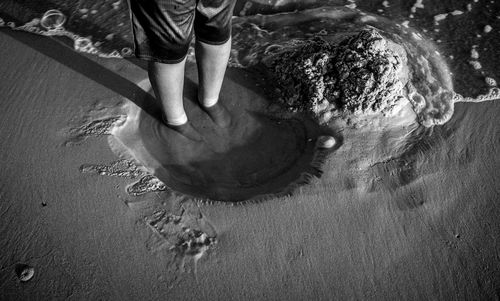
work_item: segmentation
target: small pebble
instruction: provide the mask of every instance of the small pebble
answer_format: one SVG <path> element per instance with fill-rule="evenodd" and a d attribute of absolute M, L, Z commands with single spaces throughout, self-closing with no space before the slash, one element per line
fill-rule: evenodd
<path fill-rule="evenodd" d="M 336 143 L 335 138 L 331 136 L 320 136 L 317 140 L 317 147 L 320 148 L 328 149 L 333 147 Z"/>
<path fill-rule="evenodd" d="M 34 274 L 34 268 L 26 264 L 17 264 L 15 268 L 15 271 L 18 278 L 21 282 L 25 282 L 28 281 L 33 278 Z"/>

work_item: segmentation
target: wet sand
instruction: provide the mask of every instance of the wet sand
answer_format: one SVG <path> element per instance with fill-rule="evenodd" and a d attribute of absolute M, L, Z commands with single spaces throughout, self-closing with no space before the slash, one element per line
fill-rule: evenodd
<path fill-rule="evenodd" d="M 106 127 L 97 129 L 94 136 L 67 146 L 71 131 L 85 115 L 90 118 L 120 107 L 125 98 L 136 99 L 145 92 L 136 86 L 147 76 L 141 64 L 134 61 L 100 59 L 74 53 L 57 42 L 30 34 L 1 30 L 0 35 L 0 56 L 6 58 L 0 66 L 2 108 L 0 126 L 2 169 L 0 186 L 1 242 L 0 299 L 138 300 L 177 299 L 228 300 L 437 299 L 494 299 L 499 297 L 500 274 L 499 207 L 500 130 L 499 125 L 500 102 L 456 105 L 454 116 L 446 125 L 436 127 L 402 157 L 376 164 L 392 145 L 391 136 L 374 129 L 341 132 L 343 144 L 326 158 L 322 176 L 297 189 L 293 196 L 237 206 L 218 203 L 197 202 L 178 193 L 160 190 L 134 197 L 126 191 L 137 179 L 99 176 L 80 172 L 81 166 L 87 164 L 109 164 L 119 159 L 109 146 Z M 259 83 L 259 77 L 245 82 L 237 71 L 229 71 L 223 90 L 223 96 L 248 102 L 259 97 L 259 89 L 244 83 Z M 18 262 L 34 266 L 35 274 L 31 280 L 21 283 L 14 272 Z M 187 78 L 196 84 L 195 65 L 188 65 Z M 181 236 L 187 228 L 195 240 Z M 145 102 L 140 104 L 143 110 L 150 111 L 151 107 Z M 198 242 L 194 247 L 184 245 L 190 241 Z"/>

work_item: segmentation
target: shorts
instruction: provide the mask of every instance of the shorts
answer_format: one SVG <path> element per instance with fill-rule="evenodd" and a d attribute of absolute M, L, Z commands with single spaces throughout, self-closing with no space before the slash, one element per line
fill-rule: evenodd
<path fill-rule="evenodd" d="M 134 38 L 134 50 L 136 57 L 143 59 L 165 63 L 179 63 L 186 57 L 194 33 L 198 41 L 213 45 L 223 44 L 231 38 L 231 21 L 236 0 L 129 0 Z"/>

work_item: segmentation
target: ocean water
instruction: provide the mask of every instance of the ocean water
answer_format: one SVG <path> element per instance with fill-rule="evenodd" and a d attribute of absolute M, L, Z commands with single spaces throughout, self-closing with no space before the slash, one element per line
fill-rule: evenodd
<path fill-rule="evenodd" d="M 319 36 L 330 38 L 336 35 L 351 34 L 367 26 L 373 26 L 404 46 L 409 56 L 409 63 L 416 70 L 429 67 L 420 77 L 433 73 L 443 90 L 451 92 L 445 97 L 468 101 L 489 100 L 498 97 L 497 83 L 500 79 L 498 75 L 498 60 L 494 54 L 499 47 L 500 9 L 496 1 L 444 1 L 437 3 L 426 1 L 331 1 L 258 0 L 248 1 L 238 1 L 234 14 L 234 40 L 232 62 L 234 66 L 248 66 L 264 58 L 266 49 L 272 44 L 280 47 L 292 40 L 301 40 Z M 54 38 L 78 51 L 103 57 L 124 58 L 134 56 L 127 1 L 123 0 L 109 1 L 16 1 L 10 0 L 0 3 L 0 26 L 29 32 Z M 428 121 L 428 125 L 444 123 L 453 113 L 452 105 L 439 122 Z M 194 60 L 192 48 L 189 57 Z M 465 97 L 455 96 L 455 92 Z"/>

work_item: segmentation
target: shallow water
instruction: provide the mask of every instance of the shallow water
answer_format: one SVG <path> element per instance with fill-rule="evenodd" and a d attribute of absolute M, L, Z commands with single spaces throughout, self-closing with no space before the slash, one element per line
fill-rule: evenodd
<path fill-rule="evenodd" d="M 405 12 L 399 12 L 399 18 L 394 18 L 398 13 L 391 12 L 391 20 L 378 14 L 386 14 L 394 4 L 387 1 L 374 11 L 376 6 L 372 4 L 367 6 L 372 12 L 361 11 L 355 1 L 308 1 L 304 2 L 288 1 L 251 1 L 244 4 L 238 3 L 233 22 L 233 51 L 230 65 L 238 67 L 248 67 L 264 61 L 280 50 L 295 47 L 296 42 L 319 37 L 334 43 L 367 27 L 373 27 L 392 41 L 404 47 L 407 56 L 410 78 L 405 95 L 412 104 L 420 123 L 426 127 L 442 124 L 449 120 L 453 114 L 455 101 L 477 102 L 499 98 L 499 92 L 496 88 L 495 76 L 484 74 L 484 80 L 490 89 L 482 89 L 479 97 L 467 94 L 463 97 L 454 90 L 452 72 L 449 67 L 450 50 L 455 52 L 460 49 L 444 49 L 438 46 L 434 36 L 440 29 L 434 28 L 433 34 L 427 29 L 420 30 L 412 24 L 420 21 L 415 17 L 424 7 L 416 4 L 410 8 L 409 20 L 399 21 Z M 133 51 L 126 4 L 123 0 L 102 4 L 95 4 L 90 1 L 75 6 L 52 3 L 51 9 L 41 12 L 44 5 L 35 9 L 33 5 L 4 3 L 0 8 L 0 25 L 17 30 L 27 31 L 42 35 L 70 38 L 62 43 L 69 43 L 77 51 L 94 54 L 103 57 L 131 57 Z M 460 10 L 455 10 L 450 13 L 434 15 L 434 27 L 440 25 L 453 17 L 467 13 Z M 474 45 L 470 63 L 475 68 L 479 67 L 477 45 Z M 115 24 L 109 24 L 110 16 L 121 22 Z M 194 52 L 191 47 L 189 59 L 194 62 Z M 273 13 L 269 15 L 254 15 L 258 12 Z M 495 29 L 490 35 L 496 34 Z"/>

